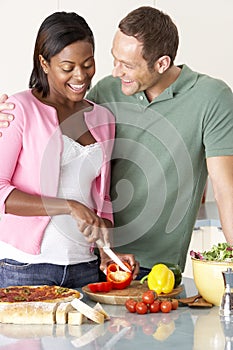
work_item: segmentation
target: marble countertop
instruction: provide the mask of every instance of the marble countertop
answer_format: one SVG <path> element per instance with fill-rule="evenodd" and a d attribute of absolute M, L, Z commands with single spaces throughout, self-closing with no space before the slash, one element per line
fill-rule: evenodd
<path fill-rule="evenodd" d="M 149 349 L 168 350 L 172 349 L 187 350 L 224 350 L 225 346 L 233 346 L 228 344 L 231 340 L 227 335 L 226 328 L 220 320 L 219 313 L 219 308 L 215 306 L 211 308 L 190 308 L 182 305 L 178 309 L 167 314 L 160 313 L 143 315 L 131 314 L 127 311 L 123 305 L 111 305 L 103 304 L 104 309 L 109 313 L 111 319 L 103 324 L 99 325 L 88 323 L 80 326 L 58 325 L 22 325 L 0 324 L 0 350 L 49 350 L 53 349 L 60 350 L 73 350 L 77 349 L 88 350 L 116 350 L 133 349 L 135 350 L 144 348 Z M 220 227 L 220 223 L 217 208 L 215 202 L 207 202 L 201 206 L 196 223 L 196 227 L 207 226 L 213 226 Z M 182 282 L 184 286 L 184 290 L 180 297 L 196 295 L 197 291 L 193 279 L 184 277 Z M 96 304 L 84 295 L 84 301 L 93 306 Z M 233 335 L 233 322 L 231 332 Z"/>
<path fill-rule="evenodd" d="M 226 343 L 229 339 L 225 337 L 224 328 L 220 321 L 219 312 L 219 308 L 215 306 L 211 308 L 193 308 L 181 305 L 178 309 L 166 314 L 161 313 L 141 315 L 129 313 L 123 305 L 112 305 L 102 304 L 104 308 L 112 318 L 101 325 L 91 324 L 84 324 L 80 326 L 56 325 L 47 325 L 37 326 L 0 324 L 0 350 L 49 350 L 53 349 L 60 350 L 73 350 L 77 349 L 88 350 L 104 350 L 149 349 L 168 350 L 172 349 L 187 350 L 223 350 Z M 193 280 L 189 278 L 183 278 L 184 290 L 180 296 L 188 296 L 195 295 L 197 291 Z M 89 300 L 87 296 L 86 295 L 83 300 L 93 307 L 95 302 Z"/>

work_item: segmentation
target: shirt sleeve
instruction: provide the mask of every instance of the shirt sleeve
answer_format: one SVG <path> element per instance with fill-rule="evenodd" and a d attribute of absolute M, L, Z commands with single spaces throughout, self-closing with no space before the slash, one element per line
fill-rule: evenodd
<path fill-rule="evenodd" d="M 5 212 L 5 201 L 9 194 L 15 187 L 13 183 L 13 179 L 17 166 L 20 155 L 21 150 L 23 146 L 22 143 L 22 133 L 24 120 L 23 115 L 23 111 L 19 102 L 16 103 L 15 99 L 12 97 L 6 102 L 12 102 L 15 104 L 14 115 L 15 117 L 8 128 L 4 129 L 2 137 L 0 139 L 0 164 L 4 165 L 0 167 L 0 212 L 3 213 Z"/>
<path fill-rule="evenodd" d="M 215 103 L 210 104 L 209 109 L 209 113 L 206 114 L 203 124 L 203 140 L 205 148 L 206 156 L 207 157 L 222 156 L 233 155 L 233 95 L 231 89 L 227 85 L 223 83 L 219 88 L 217 97 L 216 95 Z"/>

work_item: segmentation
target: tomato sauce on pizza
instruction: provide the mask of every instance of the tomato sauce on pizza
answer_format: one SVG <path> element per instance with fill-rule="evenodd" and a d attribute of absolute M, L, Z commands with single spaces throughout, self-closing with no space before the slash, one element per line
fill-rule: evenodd
<path fill-rule="evenodd" d="M 76 290 L 58 286 L 52 286 L 44 285 L 42 286 L 12 286 L 5 288 L 0 288 L 0 303 L 28 302 L 45 301 L 43 302 L 64 301 L 70 299 L 70 297 L 76 298 L 80 298 L 80 293 Z"/>

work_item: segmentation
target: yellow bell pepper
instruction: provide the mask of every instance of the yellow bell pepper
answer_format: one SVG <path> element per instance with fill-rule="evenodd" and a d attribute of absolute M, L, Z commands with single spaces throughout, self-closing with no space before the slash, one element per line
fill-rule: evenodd
<path fill-rule="evenodd" d="M 152 268 L 150 273 L 141 280 L 142 283 L 147 277 L 148 282 L 148 286 L 150 290 L 154 290 L 157 294 L 161 294 L 162 293 L 166 294 L 170 293 L 173 289 L 175 284 L 175 278 L 174 274 L 166 265 L 162 264 L 156 264 Z"/>

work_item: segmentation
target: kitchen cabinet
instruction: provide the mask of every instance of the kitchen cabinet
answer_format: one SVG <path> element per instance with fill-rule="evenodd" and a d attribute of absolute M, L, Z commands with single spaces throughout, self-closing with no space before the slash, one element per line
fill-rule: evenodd
<path fill-rule="evenodd" d="M 193 277 L 192 268 L 192 263 L 190 255 L 190 251 L 193 250 L 197 252 L 202 252 L 206 250 L 210 250 L 212 246 L 217 244 L 221 242 L 225 242 L 226 241 L 224 235 L 220 227 L 214 226 L 204 226 L 202 227 L 196 228 L 193 232 L 188 251 L 185 269 L 183 273 L 183 276 L 188 277 Z"/>

